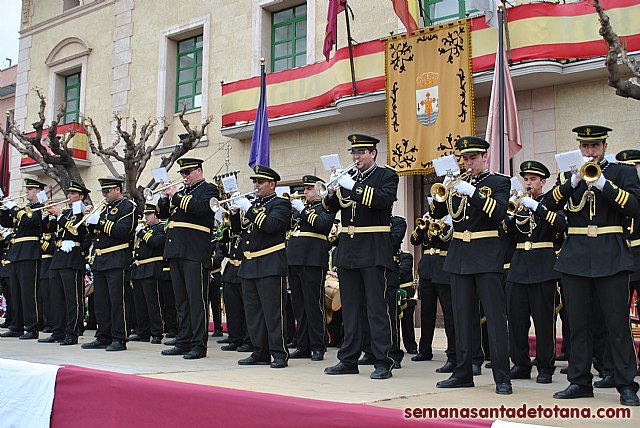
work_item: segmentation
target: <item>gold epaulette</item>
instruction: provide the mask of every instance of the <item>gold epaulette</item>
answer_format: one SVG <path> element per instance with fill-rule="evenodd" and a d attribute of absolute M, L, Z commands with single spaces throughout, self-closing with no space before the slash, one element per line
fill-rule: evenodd
<path fill-rule="evenodd" d="M 392 171 L 397 172 L 397 170 L 393 167 L 390 165 L 386 164 L 385 167 L 392 170 Z"/>

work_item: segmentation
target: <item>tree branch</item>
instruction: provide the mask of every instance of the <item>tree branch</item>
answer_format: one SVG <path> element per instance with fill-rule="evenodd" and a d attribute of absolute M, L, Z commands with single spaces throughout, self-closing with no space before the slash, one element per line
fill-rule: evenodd
<path fill-rule="evenodd" d="M 105 151 L 102 145 L 101 135 L 92 118 L 87 116 L 86 120 L 90 123 L 87 125 L 83 123 L 83 128 L 87 131 L 88 143 L 92 153 L 98 156 L 103 162 L 113 176 L 121 178 L 121 174 L 117 171 L 109 156 Z M 98 143 L 97 148 L 91 136 L 91 132 L 96 136 Z M 91 131 L 89 133 L 89 128 Z"/>

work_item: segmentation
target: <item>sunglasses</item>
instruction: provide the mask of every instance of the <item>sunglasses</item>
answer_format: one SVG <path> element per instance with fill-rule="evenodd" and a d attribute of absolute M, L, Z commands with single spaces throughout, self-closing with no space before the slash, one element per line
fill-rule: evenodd
<path fill-rule="evenodd" d="M 183 170 L 179 171 L 179 173 L 180 175 L 185 176 L 189 175 L 196 169 L 194 168 L 192 169 Z"/>
<path fill-rule="evenodd" d="M 104 194 L 108 194 L 112 189 L 101 189 L 101 193 Z"/>
<path fill-rule="evenodd" d="M 253 179 L 252 181 L 255 185 L 255 183 L 259 184 L 262 184 L 266 182 L 268 180 L 260 178 L 258 179 Z"/>

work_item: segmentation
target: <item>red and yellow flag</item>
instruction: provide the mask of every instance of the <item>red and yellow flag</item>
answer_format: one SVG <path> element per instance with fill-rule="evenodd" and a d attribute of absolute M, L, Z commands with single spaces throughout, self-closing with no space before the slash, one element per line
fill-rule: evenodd
<path fill-rule="evenodd" d="M 419 6 L 417 0 L 391 0 L 396 14 L 407 30 L 407 34 L 410 34 L 419 28 Z"/>

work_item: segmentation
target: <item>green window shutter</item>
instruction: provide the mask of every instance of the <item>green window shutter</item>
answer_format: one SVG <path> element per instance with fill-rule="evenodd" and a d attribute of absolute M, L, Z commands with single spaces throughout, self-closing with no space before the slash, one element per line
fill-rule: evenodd
<path fill-rule="evenodd" d="M 78 122 L 79 118 L 80 102 L 80 91 L 81 73 L 76 73 L 66 76 L 65 75 L 64 98 L 64 103 L 65 113 L 61 120 L 61 124 L 66 124 L 74 122 Z"/>
<path fill-rule="evenodd" d="M 175 109 L 176 112 L 181 112 L 184 104 L 188 110 L 201 107 L 202 101 L 202 80 L 203 48 L 203 35 L 183 40 L 178 42 L 177 57 Z"/>
<path fill-rule="evenodd" d="M 307 8 L 305 3 L 304 4 L 272 13 L 271 40 L 271 70 L 274 72 L 289 69 L 300 66 L 306 65 L 306 56 L 307 36 L 306 32 L 307 20 Z"/>

